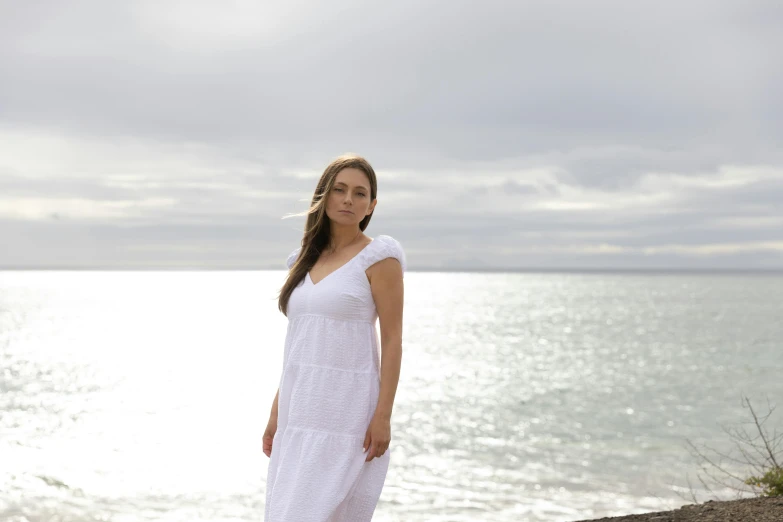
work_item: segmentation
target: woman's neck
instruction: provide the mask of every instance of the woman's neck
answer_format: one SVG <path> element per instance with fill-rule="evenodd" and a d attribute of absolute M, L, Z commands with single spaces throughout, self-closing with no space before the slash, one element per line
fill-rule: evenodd
<path fill-rule="evenodd" d="M 330 251 L 338 251 L 354 243 L 361 234 L 362 230 L 358 228 L 348 228 L 348 229 L 341 227 L 342 229 L 331 228 L 330 241 L 327 247 Z"/>

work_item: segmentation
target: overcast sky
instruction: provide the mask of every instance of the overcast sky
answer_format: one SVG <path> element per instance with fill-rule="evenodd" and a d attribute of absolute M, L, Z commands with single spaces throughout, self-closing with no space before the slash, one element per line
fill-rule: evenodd
<path fill-rule="evenodd" d="M 411 268 L 663 268 L 783 268 L 783 4 L 778 1 L 496 1 L 490 0 L 294 1 L 72 1 L 0 0 L 0 266 L 279 268 L 301 238 L 303 218 L 281 218 L 304 210 L 323 168 L 340 153 L 355 152 L 367 156 L 379 175 L 379 201 L 367 235 L 394 235 L 406 250 Z"/>

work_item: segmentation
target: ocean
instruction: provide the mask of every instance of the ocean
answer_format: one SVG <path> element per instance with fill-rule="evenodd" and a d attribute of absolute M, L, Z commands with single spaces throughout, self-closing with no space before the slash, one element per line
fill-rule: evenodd
<path fill-rule="evenodd" d="M 761 413 L 783 400 L 783 275 L 692 273 L 471 273 L 408 272 L 406 278 L 402 372 L 393 414 L 390 470 L 374 521 L 563 521 L 671 509 L 687 503 L 688 480 L 698 488 L 699 461 L 688 451 L 686 440 L 728 451 L 732 442 L 722 428 L 752 421 L 741 399 L 746 395 Z M 286 319 L 277 311 L 275 295 L 284 278 L 283 271 L 1 271 L 0 276 L 0 522 L 261 521 L 267 465 L 261 439 L 280 374 Z M 770 419 L 770 431 L 783 425 L 777 411 Z"/>

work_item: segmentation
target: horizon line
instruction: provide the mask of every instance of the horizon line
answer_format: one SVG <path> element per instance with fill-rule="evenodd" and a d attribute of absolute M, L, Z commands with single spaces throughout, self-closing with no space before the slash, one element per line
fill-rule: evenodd
<path fill-rule="evenodd" d="M 770 268 L 728 267 L 572 267 L 456 267 L 426 267 L 408 268 L 405 272 L 446 273 L 723 273 L 746 274 L 783 274 L 783 267 Z M 178 267 L 162 266 L 124 267 L 51 265 L 47 266 L 24 266 L 10 265 L 0 267 L 0 271 L 94 271 L 99 272 L 164 271 L 176 272 L 193 271 L 285 271 L 284 268 L 273 266 L 247 267 L 227 266 L 182 266 Z"/>

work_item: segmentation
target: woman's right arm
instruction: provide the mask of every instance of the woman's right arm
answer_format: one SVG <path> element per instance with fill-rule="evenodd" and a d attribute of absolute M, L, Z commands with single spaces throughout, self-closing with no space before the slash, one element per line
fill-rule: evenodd
<path fill-rule="evenodd" d="M 277 417 L 278 409 L 278 405 L 279 389 L 278 387 L 273 403 L 270 414 L 274 416 L 275 418 Z"/>
<path fill-rule="evenodd" d="M 263 436 L 263 452 L 269 457 L 271 457 L 273 441 L 277 428 L 278 406 L 279 389 L 275 396 L 271 410 L 269 420 Z"/>

